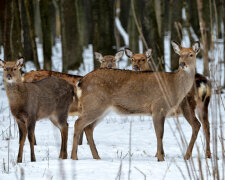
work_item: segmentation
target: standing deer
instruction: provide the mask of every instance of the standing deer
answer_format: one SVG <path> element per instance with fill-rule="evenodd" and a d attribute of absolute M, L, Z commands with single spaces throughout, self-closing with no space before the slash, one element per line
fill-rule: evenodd
<path fill-rule="evenodd" d="M 17 161 L 18 163 L 22 162 L 23 151 L 24 143 L 26 139 L 27 133 L 30 144 L 31 154 L 31 161 L 36 161 L 34 150 L 34 133 L 36 121 L 45 118 L 50 118 L 53 124 L 60 129 L 62 140 L 60 153 L 59 158 L 67 159 L 67 149 L 68 127 L 67 120 L 68 112 L 74 96 L 73 86 L 66 82 L 66 81 L 56 77 L 50 77 L 37 82 L 30 83 L 26 83 L 22 82 L 21 77 L 20 70 L 23 65 L 23 57 L 15 62 L 7 62 L 0 60 L 0 67 L 4 69 L 4 84 L 8 98 L 11 111 L 13 115 L 17 122 L 19 129 L 19 149 Z"/>
<path fill-rule="evenodd" d="M 179 108 L 179 112 L 183 114 L 186 119 L 190 118 L 194 118 L 196 119 L 195 113 L 195 109 L 197 110 L 198 116 L 203 126 L 205 136 L 206 140 L 206 158 L 211 158 L 210 143 L 210 128 L 208 118 L 208 107 L 210 99 L 211 93 L 211 87 L 210 83 L 205 76 L 197 73 L 195 75 L 195 82 L 189 93 L 187 95 L 183 100 Z M 125 50 L 125 54 L 131 59 L 132 65 L 132 70 L 137 71 L 151 71 L 150 64 L 152 50 L 148 49 L 145 53 L 146 54 L 134 54 L 130 49 L 126 48 Z M 176 50 L 176 44 L 174 47 L 175 52 L 179 53 L 180 52 Z"/>
<path fill-rule="evenodd" d="M 78 81 L 82 78 L 82 76 L 66 74 L 64 73 L 57 72 L 45 70 L 40 70 L 36 71 L 32 71 L 27 73 L 22 77 L 22 81 L 25 82 L 34 82 L 39 81 L 46 78 L 46 77 L 50 77 L 55 76 L 61 78 L 65 80 L 69 83 L 74 86 L 74 92 L 76 92 L 76 85 Z M 101 53 L 95 52 L 95 58 L 101 62 L 101 68 L 116 68 L 116 62 L 120 60 L 123 55 L 124 51 L 122 49 L 115 54 L 115 56 L 108 55 L 103 57 Z M 79 116 L 78 107 L 78 103 L 76 99 L 75 99 L 72 104 L 69 111 L 69 115 L 72 116 Z M 79 144 L 80 145 L 82 144 L 83 134 L 83 132 L 82 132 L 80 137 Z"/>
<path fill-rule="evenodd" d="M 127 70 L 105 69 L 98 69 L 93 71 L 82 78 L 77 85 L 77 94 L 79 102 L 81 115 L 75 123 L 75 128 L 71 158 L 75 160 L 78 159 L 77 154 L 78 142 L 80 134 L 84 128 L 89 144 L 94 159 L 100 159 L 93 138 L 93 131 L 98 122 L 105 116 L 109 109 L 113 108 L 118 112 L 124 114 L 139 114 L 152 115 L 155 130 L 157 138 L 157 153 L 156 155 L 159 161 L 164 161 L 164 155 L 163 144 L 162 142 L 164 130 L 164 123 L 166 116 L 169 116 L 176 111 L 181 102 L 191 89 L 194 83 L 195 75 L 196 54 L 199 52 L 200 46 L 199 42 L 195 42 L 191 48 L 187 48 L 181 47 L 178 43 L 172 42 L 173 45 L 176 51 L 180 56 L 179 61 L 179 69 L 175 72 L 171 73 L 165 72 L 136 72 Z M 198 132 L 201 126 L 197 119 L 193 118 L 188 118 L 188 121 L 192 128 L 192 136 L 184 159 L 189 159 L 191 155 L 194 143 L 197 137 Z"/>

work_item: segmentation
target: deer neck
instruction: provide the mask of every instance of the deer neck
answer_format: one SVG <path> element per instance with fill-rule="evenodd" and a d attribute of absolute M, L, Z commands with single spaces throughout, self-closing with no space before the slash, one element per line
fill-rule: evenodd
<path fill-rule="evenodd" d="M 175 75 L 175 83 L 177 87 L 174 88 L 176 88 L 178 92 L 177 91 L 177 96 L 181 98 L 182 101 L 183 99 L 188 93 L 191 89 L 193 85 L 195 78 L 195 68 L 187 67 L 189 68 L 183 69 L 179 68 Z"/>
<path fill-rule="evenodd" d="M 14 82 L 12 83 L 4 82 L 5 87 L 6 91 L 9 101 L 10 105 L 12 106 L 13 104 L 17 104 L 18 102 L 25 93 L 25 88 L 24 83 L 20 82 Z"/>

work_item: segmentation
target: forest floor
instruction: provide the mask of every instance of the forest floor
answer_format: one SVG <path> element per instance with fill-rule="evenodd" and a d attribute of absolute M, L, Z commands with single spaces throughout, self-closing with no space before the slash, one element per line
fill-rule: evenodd
<path fill-rule="evenodd" d="M 147 179 L 195 179 L 200 176 L 201 169 L 204 177 L 208 176 L 210 180 L 213 179 L 213 172 L 214 162 L 209 159 L 205 159 L 205 138 L 203 132 L 203 128 L 200 129 L 193 151 L 192 159 L 186 162 L 183 157 L 187 148 L 185 144 L 182 144 L 175 118 L 167 118 L 165 124 L 164 138 L 165 162 L 158 162 L 155 156 L 157 144 L 151 116 L 121 116 L 112 112 L 95 128 L 94 135 L 95 141 L 101 160 L 93 160 L 85 135 L 83 144 L 78 149 L 78 162 L 70 159 L 72 147 L 72 140 L 74 129 L 74 123 L 77 117 L 69 117 L 68 156 L 68 160 L 58 160 L 60 148 L 61 138 L 59 130 L 48 120 L 44 119 L 36 123 L 36 127 L 35 132 L 37 143 L 35 147 L 36 162 L 30 162 L 30 148 L 28 138 L 24 146 L 23 163 L 17 164 L 16 162 L 19 145 L 18 128 L 10 112 L 7 98 L 2 81 L 2 71 L 0 71 L 0 170 L 0 179 L 20 179 L 22 173 L 25 179 L 67 179 L 90 180 L 128 179 L 128 175 L 132 180 Z M 209 108 L 209 121 L 211 125 L 211 139 L 214 129 L 222 126 L 225 127 L 225 113 L 223 104 L 225 101 L 224 93 L 221 97 L 221 102 L 217 107 L 217 111 L 214 110 L 218 95 L 213 94 Z M 82 66 L 79 72 L 71 72 L 83 75 L 92 70 L 92 55 L 90 48 L 84 53 L 85 61 L 85 70 Z M 218 131 L 217 144 L 218 142 L 217 151 L 218 151 L 217 160 L 221 177 L 224 173 L 224 162 L 222 159 L 222 153 L 221 141 L 225 143 L 224 139 L 220 140 L 221 135 Z M 192 131 L 191 127 L 183 117 L 179 117 L 179 122 L 187 142 L 190 140 Z M 54 69 L 59 71 L 61 53 L 58 46 L 53 53 Z M 131 121 L 131 156 L 129 156 L 129 139 L 130 127 Z M 26 71 L 30 71 L 33 67 L 30 62 L 26 64 Z M 222 123 L 217 124 L 213 123 L 215 119 L 219 119 L 220 115 L 222 118 Z M 211 152 L 216 145 L 211 141 Z M 120 67 L 125 67 L 126 61 L 120 63 Z M 39 47 L 39 57 L 42 57 L 41 52 Z M 201 167 L 199 165 L 199 158 L 201 162 Z M 44 60 L 40 59 L 41 63 Z M 129 164 L 130 166 L 130 174 L 129 171 Z"/>

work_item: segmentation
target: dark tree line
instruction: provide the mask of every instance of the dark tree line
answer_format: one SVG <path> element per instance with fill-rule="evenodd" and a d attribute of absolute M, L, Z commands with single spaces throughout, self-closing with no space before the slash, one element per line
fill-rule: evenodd
<path fill-rule="evenodd" d="M 0 0 L 0 43 L 4 48 L 4 58 L 6 61 L 13 60 L 19 56 L 24 56 L 26 61 L 33 61 L 37 69 L 40 69 L 37 51 L 37 40 L 43 45 L 44 69 L 52 69 L 52 48 L 57 38 L 62 40 L 62 50 L 63 72 L 66 72 L 71 69 L 78 69 L 83 61 L 82 53 L 84 48 L 91 44 L 93 45 L 93 51 L 98 51 L 105 55 L 109 54 L 113 55 L 120 48 L 126 45 L 116 26 L 114 17 L 118 17 L 124 29 L 129 34 L 129 47 L 135 52 L 139 52 L 139 40 L 142 40 L 144 51 L 148 48 L 152 48 L 153 54 L 152 58 L 155 69 L 162 70 L 165 68 L 164 55 L 164 39 L 165 35 L 169 35 L 171 39 L 180 42 L 183 37 L 184 28 L 187 32 L 191 42 L 195 40 L 194 33 L 202 43 L 204 48 L 201 54 L 204 60 L 204 74 L 209 76 L 209 63 L 208 51 L 213 48 L 215 41 L 214 34 L 218 38 L 222 38 L 224 33 L 221 24 L 224 24 L 224 0 Z M 171 53 L 171 71 L 178 68 L 177 54 Z M 94 60 L 94 64 L 95 68 L 99 67 L 98 62 Z M 216 29 L 216 34 L 212 31 Z"/>

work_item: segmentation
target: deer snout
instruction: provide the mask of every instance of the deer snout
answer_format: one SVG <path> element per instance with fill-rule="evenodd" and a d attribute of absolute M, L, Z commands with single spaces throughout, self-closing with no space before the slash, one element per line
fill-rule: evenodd
<path fill-rule="evenodd" d="M 181 62 L 180 65 L 183 69 L 186 64 L 185 63 L 185 62 Z"/>
<path fill-rule="evenodd" d="M 113 65 L 108 65 L 108 69 L 109 67 L 111 70 L 112 66 Z"/>
<path fill-rule="evenodd" d="M 139 71 L 139 67 L 136 65 L 134 65 L 133 68 L 134 71 Z"/>
<path fill-rule="evenodd" d="M 7 76 L 8 80 L 12 79 L 12 76 L 9 74 L 7 74 Z"/>

